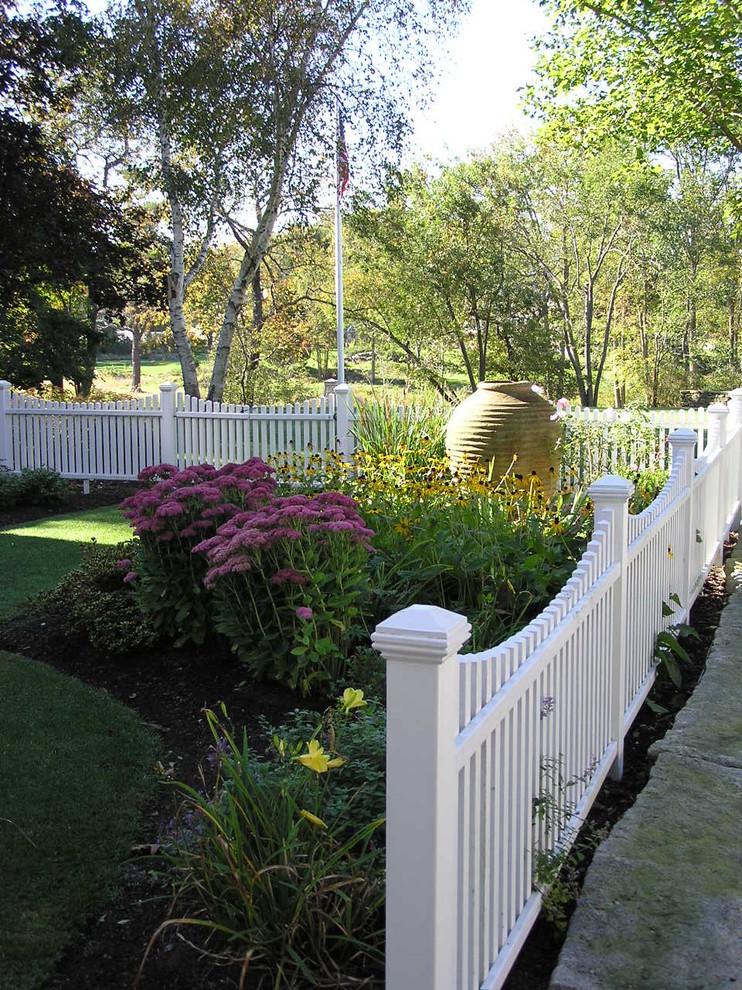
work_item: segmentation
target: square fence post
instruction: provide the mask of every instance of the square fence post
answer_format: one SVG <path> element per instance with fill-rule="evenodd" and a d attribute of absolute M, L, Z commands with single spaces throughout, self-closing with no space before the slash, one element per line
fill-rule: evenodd
<path fill-rule="evenodd" d="M 435 606 L 412 605 L 380 623 L 371 637 L 374 648 L 387 660 L 387 889 L 386 912 L 386 990 L 452 990 L 456 985 L 458 789 L 455 759 L 455 741 L 459 726 L 459 666 L 456 654 L 469 637 L 472 628 L 465 617 Z"/>
<path fill-rule="evenodd" d="M 11 384 L 7 381 L 1 379 L 0 384 L 0 466 L 9 470 L 13 470 L 12 441 L 10 415 Z"/>
<path fill-rule="evenodd" d="M 696 432 L 687 428 L 680 428 L 672 432 L 669 436 L 672 468 L 677 462 L 678 458 L 683 457 L 683 465 L 681 476 L 681 483 L 689 492 L 688 515 L 688 531 L 683 551 L 684 555 L 683 566 L 683 585 L 679 593 L 686 620 L 690 610 L 690 595 L 694 584 L 693 563 L 695 553 L 696 535 L 694 523 L 695 448 L 698 441 Z"/>
<path fill-rule="evenodd" d="M 725 404 L 716 403 L 709 406 L 708 411 L 710 420 L 709 435 L 709 454 L 713 455 L 724 450 L 727 440 L 727 421 L 731 411 Z M 726 503 L 727 487 L 727 481 L 725 474 L 727 468 L 726 457 L 720 455 L 719 462 L 716 497 L 717 501 L 715 529 L 721 535 L 721 529 L 726 521 L 728 510 Z M 723 539 L 711 563 L 721 564 L 723 556 Z"/>
<path fill-rule="evenodd" d="M 606 475 L 589 487 L 588 492 L 594 503 L 594 525 L 602 521 L 608 521 L 611 538 L 611 561 L 619 564 L 620 570 L 619 580 L 613 585 L 613 604 L 611 648 L 610 722 L 612 739 L 616 740 L 617 750 L 616 758 L 610 772 L 613 779 L 620 780 L 623 774 L 624 752 L 624 720 L 627 703 L 625 695 L 626 661 L 626 630 L 627 612 L 626 561 L 628 538 L 628 501 L 634 489 L 634 485 L 620 476 Z"/>
<path fill-rule="evenodd" d="M 734 436 L 742 427 L 742 388 L 737 388 L 730 392 L 728 405 L 730 410 L 730 414 L 728 422 L 728 432 L 730 437 Z M 738 435 L 734 438 L 737 445 L 737 469 L 735 479 L 735 491 L 738 503 L 742 497 L 742 437 Z M 736 518 L 733 523 L 733 529 L 739 525 L 739 510 Z"/>
<path fill-rule="evenodd" d="M 332 393 L 335 397 L 336 435 L 336 449 L 345 461 L 351 461 L 355 451 L 355 437 L 353 433 L 353 426 L 355 421 L 354 406 L 354 398 L 351 389 L 345 383 L 335 386 Z"/>
<path fill-rule="evenodd" d="M 176 444 L 177 440 L 175 413 L 175 403 L 178 386 L 173 383 L 165 383 L 160 385 L 160 405 L 161 421 L 160 444 L 160 455 L 161 463 L 166 463 L 178 465 Z"/>

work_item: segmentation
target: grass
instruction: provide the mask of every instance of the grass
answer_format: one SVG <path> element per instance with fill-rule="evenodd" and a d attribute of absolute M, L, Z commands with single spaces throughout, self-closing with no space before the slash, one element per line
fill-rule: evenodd
<path fill-rule="evenodd" d="M 95 389 L 105 392 L 127 393 L 131 391 L 131 360 L 126 357 L 112 357 L 99 359 L 96 364 Z M 141 394 L 158 394 L 161 383 L 174 382 L 182 386 L 182 374 L 180 364 L 177 358 L 150 358 L 142 358 L 141 371 Z M 199 381 L 207 386 L 211 371 L 211 358 L 198 355 L 197 359 L 199 363 Z"/>
<path fill-rule="evenodd" d="M 83 557 L 85 545 L 94 540 L 97 544 L 112 545 L 128 540 L 131 536 L 131 529 L 118 508 L 110 506 L 33 522 L 0 532 L 0 620 L 15 614 L 30 596 L 53 587 L 67 574 L 79 565 Z"/>
<path fill-rule="evenodd" d="M 40 983 L 67 942 L 91 914 L 101 908 L 116 890 L 121 865 L 135 836 L 137 801 L 153 781 L 151 770 L 157 757 L 158 741 L 119 703 L 39 663 L 0 651 L 0 891 L 0 990 L 29 990 Z"/>

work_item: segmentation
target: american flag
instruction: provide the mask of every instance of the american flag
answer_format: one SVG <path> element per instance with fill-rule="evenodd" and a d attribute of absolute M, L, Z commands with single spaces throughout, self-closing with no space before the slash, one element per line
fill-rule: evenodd
<path fill-rule="evenodd" d="M 342 197 L 348 185 L 350 175 L 349 168 L 349 162 L 342 115 L 338 112 L 337 153 L 337 193 L 339 198 Z"/>

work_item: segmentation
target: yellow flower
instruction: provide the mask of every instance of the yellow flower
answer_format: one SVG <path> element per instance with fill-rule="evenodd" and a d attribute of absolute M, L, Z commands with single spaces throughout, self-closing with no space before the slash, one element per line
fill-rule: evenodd
<path fill-rule="evenodd" d="M 353 709 L 363 707 L 368 704 L 364 699 L 364 692 L 360 689 L 346 688 L 342 697 L 342 704 L 344 712 L 347 713 Z"/>
<path fill-rule="evenodd" d="M 411 535 L 411 527 L 409 518 L 405 516 L 396 523 L 393 528 L 395 533 L 401 536 L 405 539 L 409 539 Z"/>
<path fill-rule="evenodd" d="M 673 553 L 672 548 L 669 544 L 667 550 L 667 551 L 669 559 L 673 559 Z"/>
<path fill-rule="evenodd" d="M 325 822 L 317 816 L 310 812 L 305 809 L 300 809 L 300 815 L 302 818 L 315 825 L 322 828 L 328 828 Z"/>
<path fill-rule="evenodd" d="M 311 740 L 307 745 L 308 749 L 307 753 L 298 757 L 298 761 L 308 768 L 319 774 L 327 772 L 330 769 L 341 766 L 344 762 L 343 758 L 337 757 L 332 759 L 325 753 L 323 748 L 317 740 Z"/>

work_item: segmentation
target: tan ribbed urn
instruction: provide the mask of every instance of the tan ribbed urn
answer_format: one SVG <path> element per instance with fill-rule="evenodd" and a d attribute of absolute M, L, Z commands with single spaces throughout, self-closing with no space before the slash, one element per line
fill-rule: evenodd
<path fill-rule="evenodd" d="M 480 382 L 475 393 L 467 397 L 454 411 L 447 426 L 446 447 L 452 470 L 466 470 L 466 463 L 479 462 L 488 465 L 494 457 L 494 478 L 499 479 L 510 467 L 514 454 L 518 455 L 513 472 L 527 477 L 535 471 L 548 493 L 554 490 L 559 467 L 559 459 L 555 447 L 561 432 L 560 422 L 551 419 L 555 409 L 544 397 L 534 390 L 532 382 Z"/>

